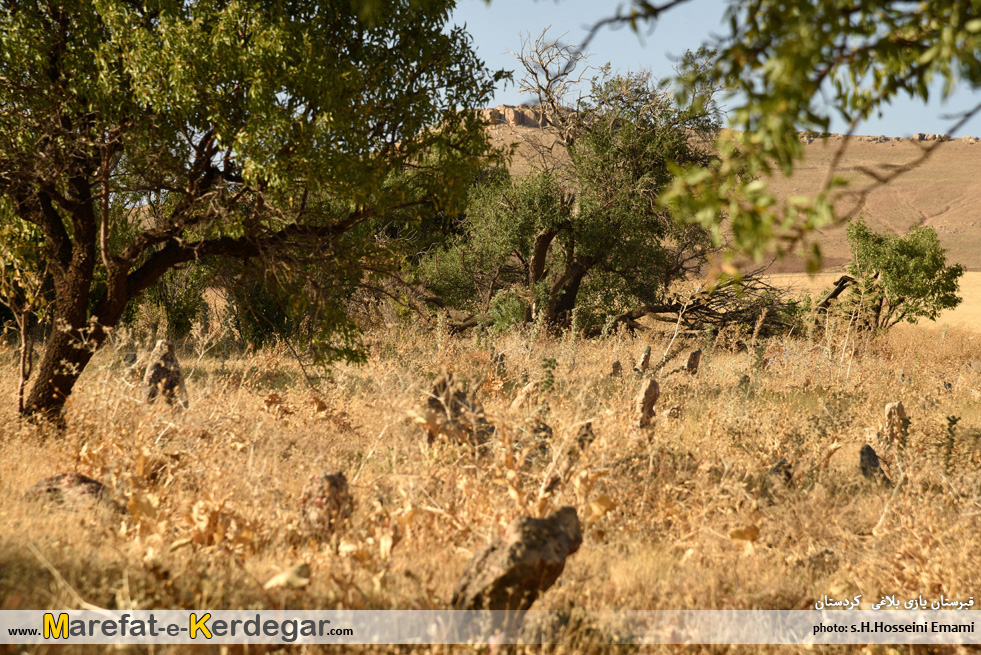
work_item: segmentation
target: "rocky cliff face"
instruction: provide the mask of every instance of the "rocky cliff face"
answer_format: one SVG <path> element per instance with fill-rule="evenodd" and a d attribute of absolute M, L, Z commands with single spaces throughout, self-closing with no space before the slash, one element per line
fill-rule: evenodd
<path fill-rule="evenodd" d="M 541 113 L 538 108 L 527 105 L 520 105 L 516 106 L 508 105 L 501 105 L 496 107 L 481 110 L 481 116 L 491 123 L 525 127 L 541 127 Z"/>

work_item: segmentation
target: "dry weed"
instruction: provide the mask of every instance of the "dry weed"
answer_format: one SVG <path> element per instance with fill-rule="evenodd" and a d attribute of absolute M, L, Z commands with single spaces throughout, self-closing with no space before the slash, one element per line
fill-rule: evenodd
<path fill-rule="evenodd" d="M 535 604 L 542 609 L 805 609 L 825 594 L 877 600 L 882 595 L 966 598 L 977 594 L 981 556 L 976 546 L 981 510 L 981 336 L 907 328 L 882 339 L 856 342 L 844 332 L 819 342 L 791 339 L 761 340 L 749 351 L 732 346 L 751 331 L 681 345 L 703 349 L 698 376 L 660 373 L 661 408 L 673 408 L 636 437 L 634 402 L 640 380 L 633 372 L 610 378 L 610 365 L 645 349 L 665 350 L 670 337 L 618 334 L 590 341 L 515 335 L 456 338 L 401 326 L 371 333 L 371 358 L 363 367 L 337 365 L 313 392 L 290 357 L 274 349 L 243 358 L 201 358 L 188 376 L 189 410 L 143 404 L 138 386 L 108 353 L 101 354 L 76 388 L 62 433 L 20 423 L 10 402 L 0 408 L 0 608 L 101 608 L 444 608 L 469 558 L 520 514 L 542 516 L 562 505 L 574 505 L 583 519 L 584 542 L 555 586 Z M 489 449 L 438 440 L 430 446 L 410 411 L 421 405 L 444 367 L 476 390 L 494 432 Z M 112 487 L 129 512 L 38 510 L 23 494 L 36 480 L 65 471 L 78 471 Z M 344 471 L 354 500 L 354 514 L 328 539 L 312 539 L 300 527 L 300 499 L 304 483 L 322 471 Z M 896 488 L 870 483 L 859 472 L 859 451 L 869 430 L 881 424 L 885 403 L 902 400 L 910 418 L 903 439 L 882 462 Z M 0 380 L 0 395 L 15 398 L 16 380 L 9 365 Z M 309 574 L 302 585 L 266 583 L 297 569 Z M 569 634 L 569 643 L 591 653 L 602 647 Z M 534 397 L 514 405 L 519 390 L 536 381 Z M 690 647 L 690 651 L 720 652 L 740 649 Z"/>

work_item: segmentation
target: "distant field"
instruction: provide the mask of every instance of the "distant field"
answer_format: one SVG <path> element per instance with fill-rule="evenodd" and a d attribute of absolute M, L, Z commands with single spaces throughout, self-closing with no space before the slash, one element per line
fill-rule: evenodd
<path fill-rule="evenodd" d="M 964 301 L 957 308 L 943 313 L 936 321 L 936 325 L 948 324 L 955 325 L 981 331 L 981 272 L 966 272 L 961 281 L 961 295 Z M 777 286 L 787 288 L 802 294 L 807 293 L 817 294 L 827 289 L 841 275 L 840 271 L 833 273 L 823 273 L 812 276 L 802 273 L 771 275 L 770 282 Z M 930 325 L 930 321 L 924 321 L 923 325 Z"/>

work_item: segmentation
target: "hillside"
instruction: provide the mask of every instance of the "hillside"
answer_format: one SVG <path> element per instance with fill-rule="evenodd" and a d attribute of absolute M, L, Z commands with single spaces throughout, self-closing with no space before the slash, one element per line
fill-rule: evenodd
<path fill-rule="evenodd" d="M 922 164 L 869 194 L 861 207 L 861 212 L 873 229 L 903 232 L 915 225 L 927 225 L 935 228 L 952 262 L 960 263 L 970 271 L 981 271 L 981 202 L 981 176 L 977 173 L 981 158 L 981 141 L 973 136 L 946 141 Z M 915 160 L 923 146 L 937 139 L 937 135 L 918 135 L 916 140 L 885 137 L 852 137 L 838 168 L 838 174 L 850 179 L 854 185 L 865 185 L 870 180 L 861 169 L 888 172 Z M 513 173 L 524 174 L 534 166 L 535 150 L 527 142 L 541 134 L 534 110 L 527 106 L 501 106 L 484 112 L 497 123 L 490 128 L 494 145 L 518 144 L 512 167 Z M 813 193 L 823 182 L 836 152 L 843 142 L 843 136 L 833 134 L 823 138 L 802 137 L 806 153 L 804 162 L 790 178 L 778 177 L 771 180 L 772 187 L 780 197 Z M 816 237 L 824 252 L 826 268 L 832 269 L 847 263 L 849 251 L 843 227 L 823 231 Z M 774 272 L 794 273 L 805 270 L 800 261 L 790 259 L 774 265 Z M 846 200 L 839 204 L 840 212 L 852 209 Z"/>

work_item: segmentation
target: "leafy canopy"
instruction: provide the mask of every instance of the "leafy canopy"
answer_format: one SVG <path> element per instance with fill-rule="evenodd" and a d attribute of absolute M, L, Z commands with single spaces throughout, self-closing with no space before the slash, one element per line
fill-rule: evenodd
<path fill-rule="evenodd" d="M 459 306 L 470 300 L 471 310 L 486 310 L 493 299 L 509 305 L 519 298 L 526 304 L 525 319 L 554 324 L 568 321 L 571 310 L 585 307 L 598 321 L 639 303 L 653 304 L 662 300 L 672 282 L 698 270 L 710 245 L 703 228 L 678 224 L 656 200 L 672 179 L 668 162 L 705 162 L 708 156 L 691 136 L 715 125 L 712 118 L 690 106 L 679 106 L 647 72 L 617 76 L 604 69 L 593 81 L 591 93 L 571 108 L 556 100 L 543 120 L 556 122 L 555 129 L 541 132 L 543 140 L 559 133 L 567 145 L 566 155 L 556 156 L 546 147 L 539 148 L 542 169 L 522 179 L 513 179 L 503 170 L 482 178 L 472 190 L 462 232 L 450 248 L 434 253 L 423 267 L 431 289 Z"/>
<path fill-rule="evenodd" d="M 920 318 L 935 320 L 942 311 L 956 307 L 961 301 L 957 294 L 959 286 L 958 281 L 965 271 L 961 265 L 947 265 L 944 251 L 933 228 L 921 226 L 914 227 L 905 235 L 883 234 L 872 231 L 863 220 L 858 219 L 849 224 L 847 232 L 853 255 L 849 271 L 859 284 L 852 292 L 852 302 L 857 303 L 864 309 L 868 322 L 874 327 L 888 328 L 904 320 L 912 324 Z"/>
<path fill-rule="evenodd" d="M 340 335 L 342 343 L 334 352 L 353 354 L 352 331 L 341 302 L 380 255 L 370 226 L 395 214 L 402 220 L 414 220 L 414 208 L 450 209 L 459 204 L 490 145 L 477 114 L 502 74 L 488 73 L 463 29 L 447 25 L 453 0 L 397 0 L 385 3 L 236 0 L 115 0 L 36 2 L 0 0 L 0 199 L 8 235 L 43 238 L 42 261 L 11 255 L 8 266 L 34 272 L 48 266 L 54 286 L 53 313 L 58 329 L 47 345 L 29 405 L 62 402 L 90 356 L 78 344 L 99 346 L 133 300 L 173 268 L 232 259 L 272 271 L 292 292 L 298 314 L 319 305 L 326 336 Z"/>

